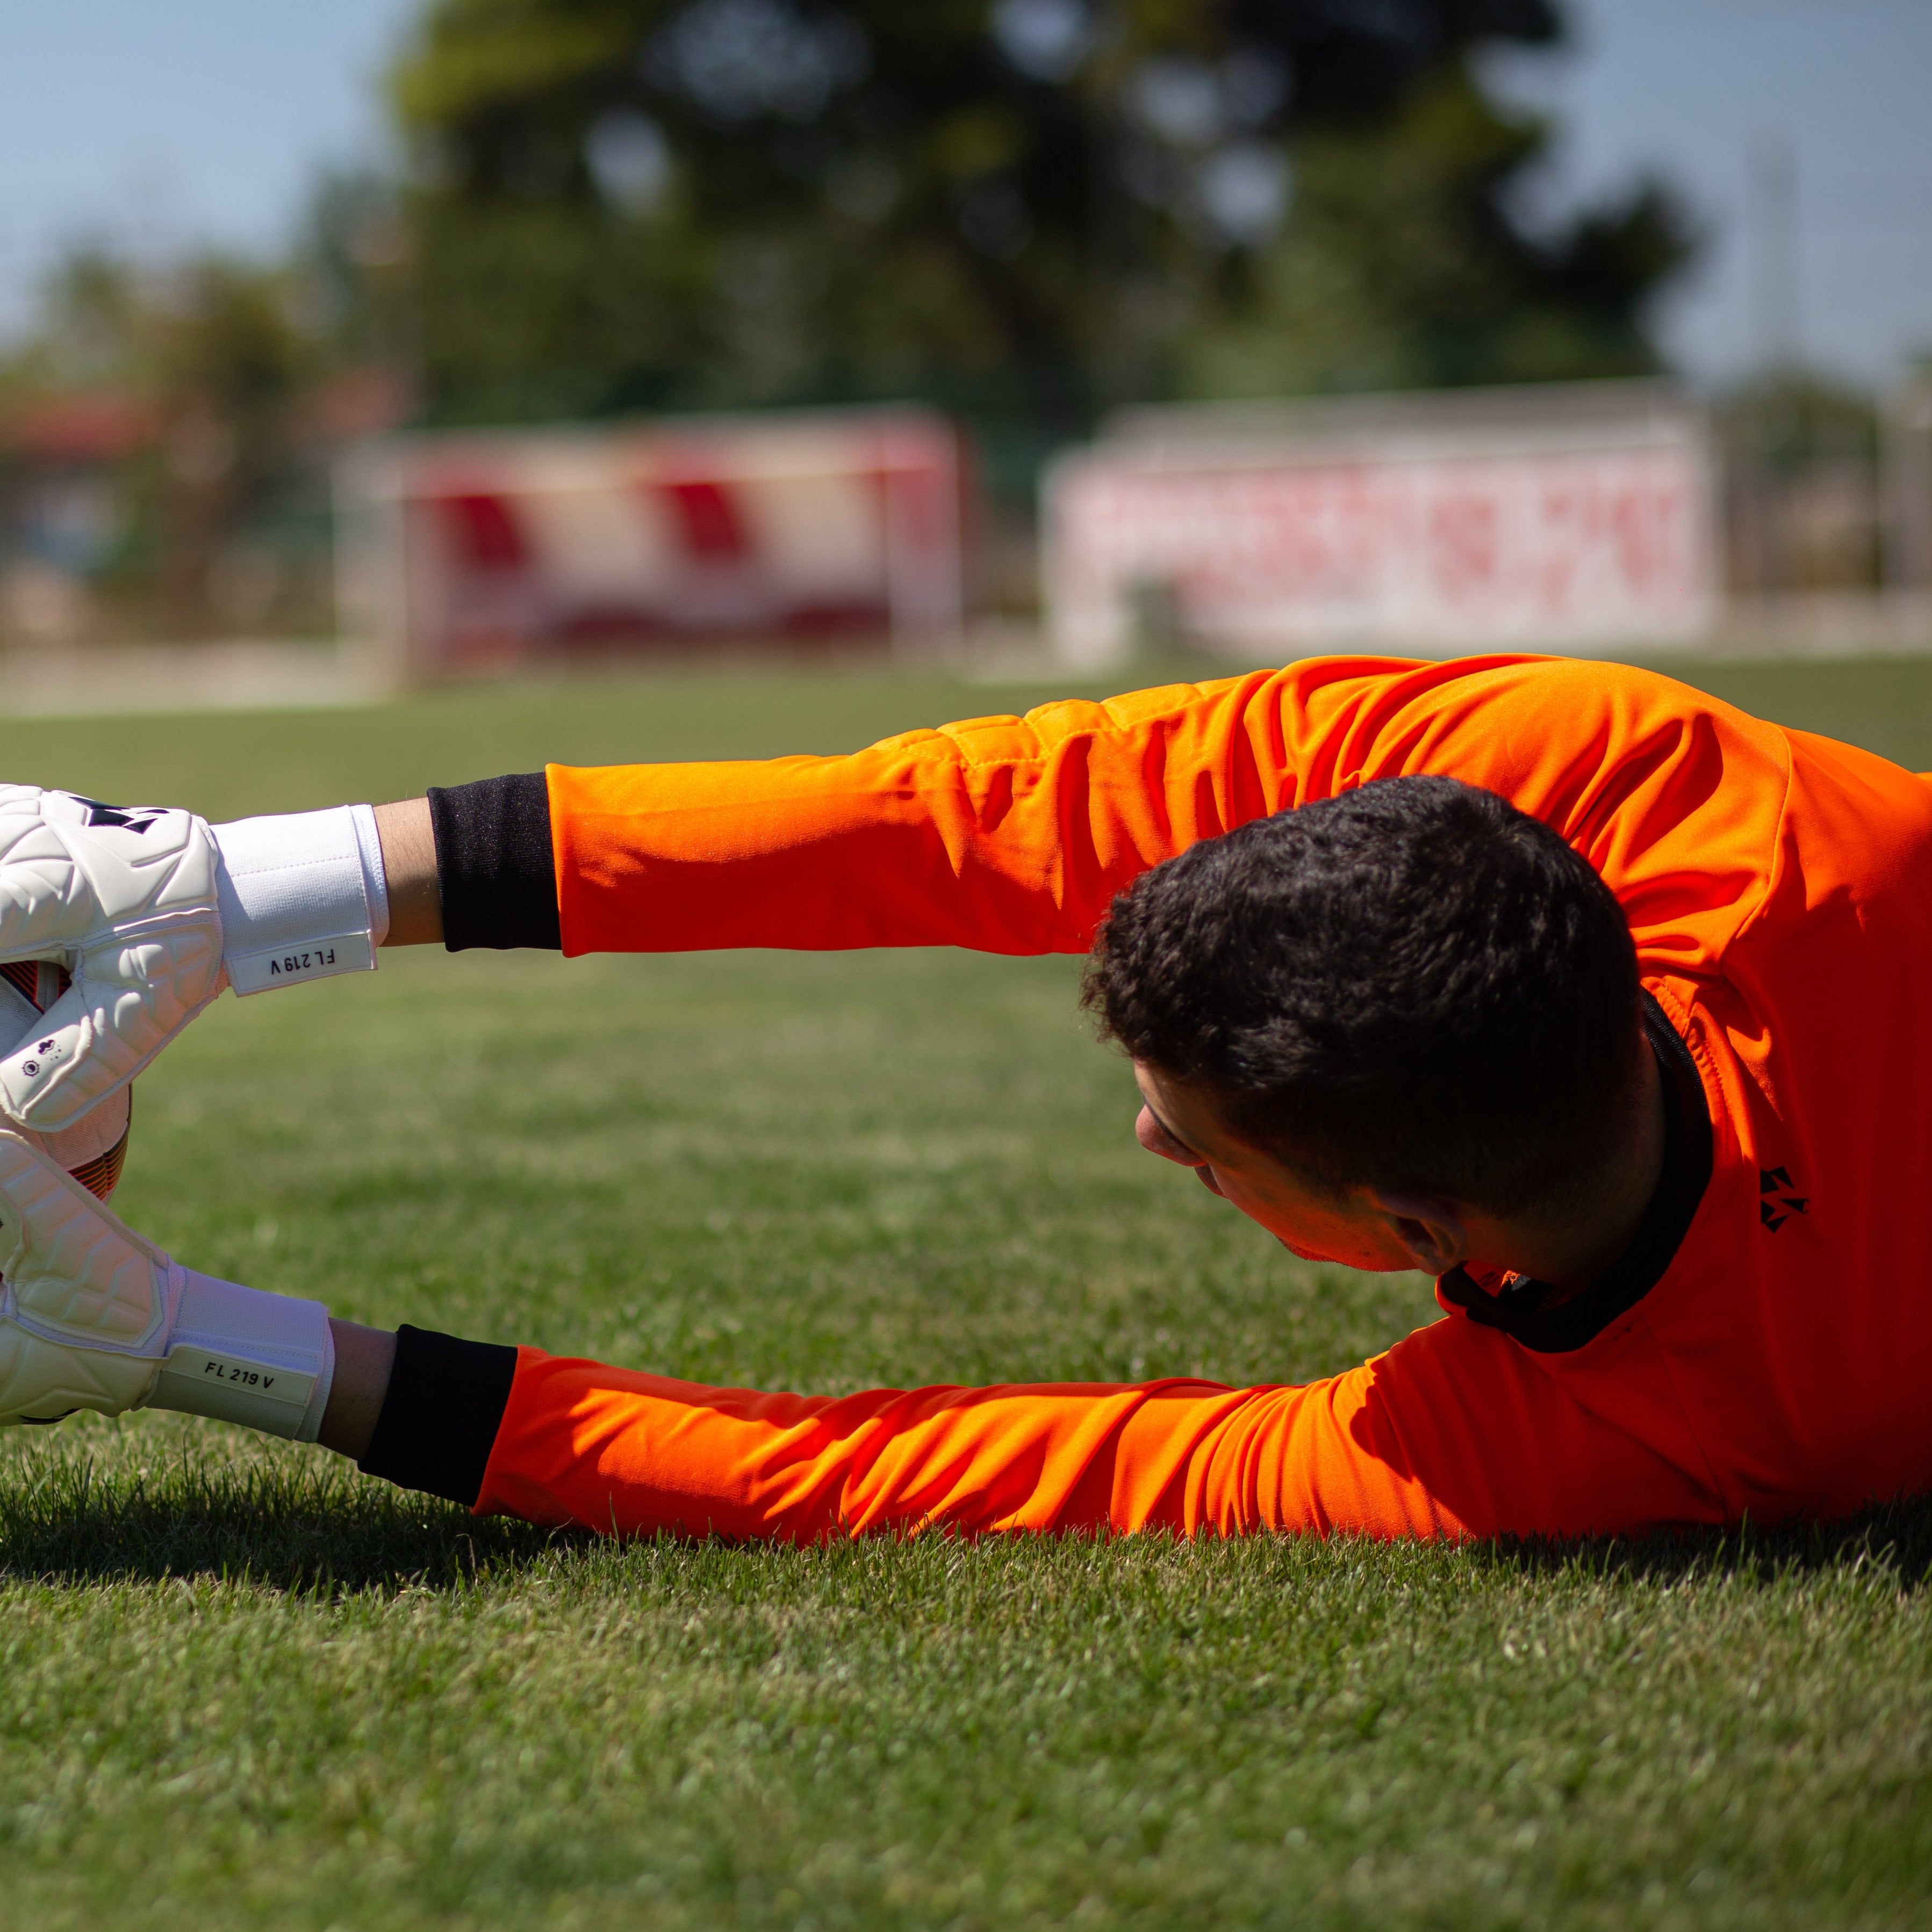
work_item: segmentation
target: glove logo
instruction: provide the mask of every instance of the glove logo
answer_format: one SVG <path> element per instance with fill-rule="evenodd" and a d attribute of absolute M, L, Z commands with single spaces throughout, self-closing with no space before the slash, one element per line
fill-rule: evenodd
<path fill-rule="evenodd" d="M 127 830 L 138 836 L 143 834 L 166 814 L 163 808 L 144 807 L 122 808 L 81 797 L 78 802 L 88 807 L 88 824 L 91 826 L 110 826 Z"/>
<path fill-rule="evenodd" d="M 51 1036 L 39 1042 L 37 1047 L 28 1049 L 29 1056 L 20 1062 L 21 1072 L 28 1078 L 37 1078 L 42 1070 L 44 1063 L 56 1063 L 68 1056 L 61 1049 L 57 1036 Z"/>

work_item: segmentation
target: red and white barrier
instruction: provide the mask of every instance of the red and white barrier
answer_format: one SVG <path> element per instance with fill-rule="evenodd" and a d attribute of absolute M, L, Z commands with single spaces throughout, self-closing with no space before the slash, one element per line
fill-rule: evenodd
<path fill-rule="evenodd" d="M 1196 643 L 1259 655 L 1362 646 L 1448 652 L 1496 647 L 1569 650 L 1692 642 L 1711 622 L 1716 596 L 1714 479 L 1702 422 L 1648 386 L 1624 398 L 1621 386 L 1508 398 L 1394 399 L 1286 412 L 1280 428 L 1232 425 L 1226 410 L 1148 412 L 1123 434 L 1062 460 L 1047 485 L 1047 598 L 1056 646 L 1069 664 L 1102 666 L 1124 656 L 1150 616 Z"/>
<path fill-rule="evenodd" d="M 668 422 L 640 427 L 400 436 L 362 447 L 344 461 L 337 486 L 342 598 L 350 624 L 382 638 L 407 673 L 421 675 L 480 667 L 608 640 L 886 633 L 898 644 L 956 632 L 963 608 L 962 458 L 957 434 L 943 418 L 922 410 L 897 409 Z"/>

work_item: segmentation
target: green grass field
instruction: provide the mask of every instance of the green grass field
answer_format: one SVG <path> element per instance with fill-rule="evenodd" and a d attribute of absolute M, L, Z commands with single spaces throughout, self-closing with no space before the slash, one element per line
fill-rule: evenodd
<path fill-rule="evenodd" d="M 1563 1550 L 1386 1548 L 1346 1541 L 884 1541 L 815 1551 L 599 1543 L 488 1522 L 365 1481 L 329 1456 L 160 1414 L 0 1438 L 0 1925 L 389 1927 L 1932 1927 L 1932 1509 L 1908 1507 L 1834 1530 Z M 1434 1312 L 1425 1283 L 1306 1268 L 1131 1139 L 1131 1079 L 1075 1014 L 1076 962 L 910 954 L 590 960 L 409 954 L 365 978 L 214 1010 L 140 1084 L 122 1211 L 190 1263 L 386 1323 L 403 1318 L 721 1381 L 841 1390 L 880 1382 L 1204 1374 L 1230 1381 L 1297 1379 L 1352 1364 Z M 8 776 L 233 814 L 376 796 L 542 762 L 839 748 L 890 730 L 1037 700 L 937 678 L 764 671 L 461 691 L 364 712 L 9 725 Z M 1901 663 L 1712 670 L 1724 696 L 1932 768 L 1932 665 Z"/>

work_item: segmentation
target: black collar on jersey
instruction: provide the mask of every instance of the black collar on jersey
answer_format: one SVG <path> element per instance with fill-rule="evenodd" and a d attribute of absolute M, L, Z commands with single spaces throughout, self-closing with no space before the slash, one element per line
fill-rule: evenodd
<path fill-rule="evenodd" d="M 1711 1178 L 1713 1162 L 1712 1132 L 1702 1086 L 1689 1052 L 1654 999 L 1646 992 L 1642 996 L 1646 1034 L 1663 1076 L 1666 1144 L 1660 1178 L 1632 1243 L 1617 1261 L 1586 1289 L 1552 1306 L 1552 1286 L 1533 1277 L 1520 1277 L 1498 1294 L 1488 1294 L 1460 1266 L 1439 1278 L 1438 1285 L 1444 1298 L 1463 1310 L 1471 1320 L 1498 1329 L 1536 1352 L 1567 1352 L 1582 1346 L 1637 1303 L 1662 1278 L 1684 1238 Z"/>

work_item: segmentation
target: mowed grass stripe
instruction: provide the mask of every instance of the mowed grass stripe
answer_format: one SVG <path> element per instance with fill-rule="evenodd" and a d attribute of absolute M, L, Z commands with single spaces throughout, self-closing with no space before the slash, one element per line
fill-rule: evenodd
<path fill-rule="evenodd" d="M 498 1522 L 387 1490 L 325 1456 L 161 1415 L 10 1433 L 0 1455 L 0 1924 L 461 1926 L 1904 1925 L 1932 1924 L 1930 1510 L 1908 1505 L 1841 1528 L 1570 1550 L 1432 1550 L 1294 1541 L 883 1540 L 828 1550 L 608 1544 Z M 1297 1379 L 1348 1364 L 1434 1313 L 1426 1283 L 1306 1268 L 1130 1140 L 1131 1084 L 1073 1012 L 1076 963 L 913 954 L 588 961 L 416 956 L 280 999 L 223 1004 L 142 1081 L 123 1210 L 194 1264 L 386 1322 L 405 1318 L 718 1380 L 838 1390 L 880 1382 L 1202 1373 L 1234 1382 Z M 732 674 L 458 692 L 368 713 L 36 726 L 19 776 L 239 814 L 571 759 L 826 748 L 1038 697 L 877 676 Z M 1732 695 L 1932 764 L 1925 667 L 1781 668 L 1754 700 L 1748 668 L 1716 671 Z"/>

